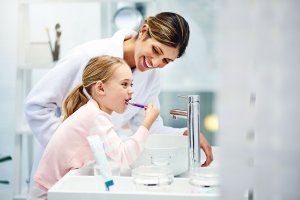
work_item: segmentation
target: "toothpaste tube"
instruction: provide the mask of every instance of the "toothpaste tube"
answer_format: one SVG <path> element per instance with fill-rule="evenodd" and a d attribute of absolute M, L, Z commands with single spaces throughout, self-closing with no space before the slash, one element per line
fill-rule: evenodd
<path fill-rule="evenodd" d="M 107 158 L 105 154 L 105 152 L 103 148 L 103 143 L 98 135 L 91 135 L 93 136 L 88 136 L 87 139 L 89 143 L 91 149 L 93 153 L 96 164 L 95 163 L 96 166 L 95 167 L 99 168 L 101 174 L 103 178 L 105 183 L 105 187 L 108 192 L 109 190 L 109 188 L 114 185 L 114 183 L 112 179 L 112 175 Z"/>

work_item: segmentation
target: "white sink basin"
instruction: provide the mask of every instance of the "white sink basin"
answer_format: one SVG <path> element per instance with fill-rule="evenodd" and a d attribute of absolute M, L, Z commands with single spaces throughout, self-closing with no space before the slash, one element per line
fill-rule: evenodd
<path fill-rule="evenodd" d="M 183 136 L 168 134 L 151 134 L 146 142 L 144 150 L 137 160 L 133 163 L 131 167 L 135 168 L 142 165 L 148 165 L 167 166 L 172 169 L 174 175 L 177 176 L 182 174 L 188 170 L 188 136 Z"/>
<path fill-rule="evenodd" d="M 48 200 L 80 200 L 84 199 L 95 200 L 103 199 L 108 200 L 114 199 L 127 200 L 137 199 L 150 200 L 157 200 L 161 199 L 166 200 L 177 200 L 181 199 L 188 200 L 215 200 L 219 199 L 219 187 L 204 187 L 196 193 L 192 192 L 193 188 L 189 184 L 189 178 L 174 178 L 174 181 L 170 187 L 167 191 L 157 192 L 152 192 L 138 191 L 135 186 L 133 182 L 132 177 L 119 177 L 115 176 L 113 179 L 115 184 L 110 191 L 104 191 L 103 186 L 97 176 L 93 176 L 93 171 L 90 167 L 71 171 L 49 190 L 48 195 Z"/>

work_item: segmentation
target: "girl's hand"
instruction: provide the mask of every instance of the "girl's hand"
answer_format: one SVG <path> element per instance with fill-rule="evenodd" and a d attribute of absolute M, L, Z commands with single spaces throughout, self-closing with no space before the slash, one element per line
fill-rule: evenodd
<path fill-rule="evenodd" d="M 158 107 L 156 107 L 153 103 L 149 103 L 145 111 L 145 116 L 143 124 L 144 128 L 145 127 L 149 130 L 151 127 L 153 123 L 159 115 L 159 111 Z"/>

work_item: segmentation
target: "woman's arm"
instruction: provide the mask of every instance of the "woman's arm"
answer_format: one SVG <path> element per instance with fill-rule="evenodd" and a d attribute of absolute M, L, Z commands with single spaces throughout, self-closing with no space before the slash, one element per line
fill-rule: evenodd
<path fill-rule="evenodd" d="M 81 66 L 84 61 L 83 56 L 81 56 L 77 53 L 73 53 L 63 59 L 40 80 L 33 88 L 27 97 L 25 103 L 25 115 L 28 123 L 34 134 L 41 145 L 45 147 L 53 134 L 61 122 L 60 118 L 61 114 L 61 109 L 64 99 L 70 90 L 78 84 L 80 80 L 82 71 Z"/>

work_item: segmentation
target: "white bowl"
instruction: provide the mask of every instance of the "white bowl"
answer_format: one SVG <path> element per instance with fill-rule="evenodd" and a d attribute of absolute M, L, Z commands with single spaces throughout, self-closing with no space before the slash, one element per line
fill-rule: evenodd
<path fill-rule="evenodd" d="M 171 168 L 175 176 L 182 174 L 188 170 L 188 138 L 189 137 L 185 136 L 166 134 L 153 134 L 149 136 L 149 137 L 145 145 L 145 149 L 139 157 L 130 167 L 135 168 L 139 166 L 146 165 L 167 166 Z"/>

